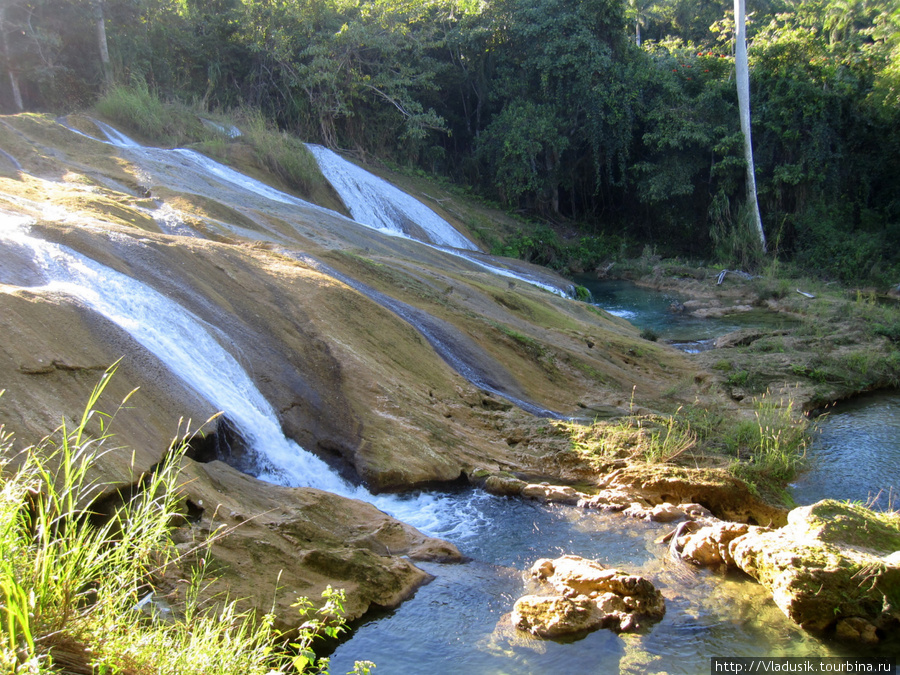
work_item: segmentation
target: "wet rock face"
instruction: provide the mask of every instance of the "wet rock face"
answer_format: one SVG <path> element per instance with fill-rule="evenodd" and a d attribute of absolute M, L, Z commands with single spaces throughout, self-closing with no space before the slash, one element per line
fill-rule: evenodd
<path fill-rule="evenodd" d="M 555 560 L 545 559 L 538 560 L 531 569 L 531 576 L 552 586 L 558 593 L 553 595 L 527 595 L 516 601 L 511 622 L 518 628 L 542 637 L 553 637 L 590 631 L 602 627 L 621 632 L 638 630 L 662 618 L 665 612 L 664 599 L 657 589 L 645 578 L 635 575 L 630 575 L 577 556 L 563 556 Z"/>

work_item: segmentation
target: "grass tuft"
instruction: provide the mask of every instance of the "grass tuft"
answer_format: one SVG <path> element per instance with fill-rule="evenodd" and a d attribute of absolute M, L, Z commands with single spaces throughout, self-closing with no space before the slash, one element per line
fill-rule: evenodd
<path fill-rule="evenodd" d="M 726 446 L 735 459 L 731 467 L 732 473 L 752 486 L 776 486 L 785 484 L 792 479 L 803 466 L 810 435 L 810 423 L 806 417 L 794 415 L 793 401 L 776 400 L 767 393 L 755 400 L 755 419 L 739 423 L 729 430 L 725 439 Z"/>
<path fill-rule="evenodd" d="M 238 612 L 234 602 L 221 602 L 214 609 L 200 605 L 198 593 L 204 582 L 201 564 L 193 570 L 186 601 L 164 617 L 159 610 L 147 617 L 139 608 L 153 596 L 155 585 L 169 568 L 181 562 L 168 532 L 180 512 L 179 471 L 187 439 L 176 445 L 150 475 L 137 476 L 135 493 L 113 512 L 97 512 L 98 500 L 110 486 L 93 477 L 92 466 L 110 449 L 108 426 L 114 417 L 95 408 L 116 367 L 107 371 L 92 393 L 79 423 L 71 430 L 65 424 L 39 444 L 14 454 L 12 435 L 0 429 L 0 672 L 32 674 L 59 672 L 272 675 L 279 673 L 327 673 L 327 660 L 315 658 L 310 646 L 318 634 L 335 635 L 344 628 L 341 612 L 342 592 L 329 591 L 324 608 L 313 613 L 307 600 L 298 601 L 305 621 L 290 643 L 273 626 L 273 617 Z M 373 665 L 362 661 L 354 671 L 366 674 Z M 90 436 L 86 428 L 100 428 L 100 435 Z"/>

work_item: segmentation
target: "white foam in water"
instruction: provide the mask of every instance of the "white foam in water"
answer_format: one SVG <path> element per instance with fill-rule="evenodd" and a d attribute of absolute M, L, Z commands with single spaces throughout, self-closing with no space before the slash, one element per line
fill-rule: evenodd
<path fill-rule="evenodd" d="M 304 207 L 326 213 L 338 217 L 344 217 L 336 212 L 303 200 L 271 187 L 264 183 L 239 172 L 200 153 L 186 148 L 166 149 L 144 147 L 109 125 L 95 120 L 95 124 L 106 134 L 110 144 L 120 148 L 145 153 L 157 153 L 163 156 L 177 156 L 180 164 L 201 174 L 209 175 L 234 188 L 247 191 L 279 203 Z M 83 133 L 73 129 L 77 133 Z"/>
<path fill-rule="evenodd" d="M 336 189 L 356 222 L 393 235 L 410 236 L 403 227 L 403 220 L 410 221 L 422 229 L 433 244 L 477 251 L 476 246 L 445 220 L 419 201 L 386 181 L 344 159 L 329 149 L 313 144 L 306 144 L 316 159 L 323 174 Z"/>
<path fill-rule="evenodd" d="M 271 464 L 263 478 L 276 482 L 288 481 L 355 497 L 356 490 L 333 473 L 324 462 L 284 437 L 274 412 L 241 366 L 212 336 L 207 327 L 200 319 L 148 286 L 66 248 L 30 236 L 23 228 L 27 221 L 9 218 L 0 220 L 0 239 L 6 244 L 27 248 L 45 273 L 45 290 L 62 292 L 75 297 L 119 326 L 162 361 L 194 390 L 227 416 L 252 448 Z"/>
<path fill-rule="evenodd" d="M 457 541 L 473 533 L 478 526 L 477 493 L 454 496 L 421 495 L 412 498 L 393 495 L 373 496 L 362 487 L 352 486 L 337 475 L 321 460 L 284 436 L 274 411 L 239 363 L 212 336 L 206 323 L 176 303 L 144 284 L 60 245 L 43 241 L 30 235 L 27 228 L 34 220 L 0 213 L 0 239 L 8 254 L 22 248 L 41 268 L 45 277 L 42 288 L 76 297 L 88 306 L 119 326 L 157 357 L 175 374 L 202 397 L 227 416 L 262 462 L 261 480 L 292 487 L 312 487 L 366 501 L 433 536 L 452 536 Z"/>
<path fill-rule="evenodd" d="M 562 296 L 570 295 L 568 291 L 540 281 L 530 276 L 487 263 L 464 251 L 478 251 L 474 244 L 464 237 L 451 225 L 422 203 L 384 180 L 346 160 L 327 148 L 312 144 L 306 144 L 317 160 L 320 169 L 341 197 L 356 222 L 365 225 L 389 235 L 416 239 L 403 229 L 403 221 L 408 220 L 419 226 L 428 236 L 430 240 L 423 243 L 444 252 L 461 258 L 489 272 L 528 283 Z"/>

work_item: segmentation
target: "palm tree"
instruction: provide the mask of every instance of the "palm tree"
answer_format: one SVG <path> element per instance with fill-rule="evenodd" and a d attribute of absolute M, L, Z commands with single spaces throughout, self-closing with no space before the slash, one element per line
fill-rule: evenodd
<path fill-rule="evenodd" d="M 761 245 L 762 251 L 766 252 L 766 241 L 758 205 L 751 135 L 750 111 L 749 70 L 746 43 L 746 31 L 745 0 L 734 0 L 735 28 L 735 51 L 736 79 L 741 129 L 744 137 L 745 156 L 747 169 L 747 198 L 752 210 Z"/>
<path fill-rule="evenodd" d="M 647 26 L 650 20 L 655 18 L 659 0 L 627 0 L 625 9 L 626 17 L 630 20 L 634 21 L 635 29 L 635 41 L 637 46 L 641 46 L 641 28 Z"/>

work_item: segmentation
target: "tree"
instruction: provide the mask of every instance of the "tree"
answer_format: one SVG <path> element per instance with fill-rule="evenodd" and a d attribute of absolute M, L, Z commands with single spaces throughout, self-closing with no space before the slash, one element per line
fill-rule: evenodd
<path fill-rule="evenodd" d="M 766 241 L 758 205 L 751 134 L 750 111 L 749 68 L 746 43 L 746 29 L 745 6 L 744 0 L 734 0 L 735 26 L 735 52 L 736 80 L 741 128 L 744 139 L 744 146 L 747 171 L 746 183 L 747 199 L 750 206 L 758 233 L 762 250 L 766 252 Z"/>
<path fill-rule="evenodd" d="M 635 43 L 639 48 L 641 45 L 641 28 L 647 26 L 650 20 L 656 17 L 658 6 L 658 0 L 627 0 L 625 7 L 625 14 L 627 19 L 634 22 L 635 32 Z"/>
<path fill-rule="evenodd" d="M 101 69 L 103 76 L 105 85 L 107 89 L 111 88 L 114 84 L 107 39 L 103 6 L 103 0 L 93 0 L 93 9 L 95 25 L 101 64 Z"/>
<path fill-rule="evenodd" d="M 19 112 L 23 111 L 24 107 L 15 66 L 12 59 L 7 38 L 7 28 L 6 15 L 7 5 L 3 4 L 0 8 L 0 46 L 8 73 L 15 111 Z"/>

